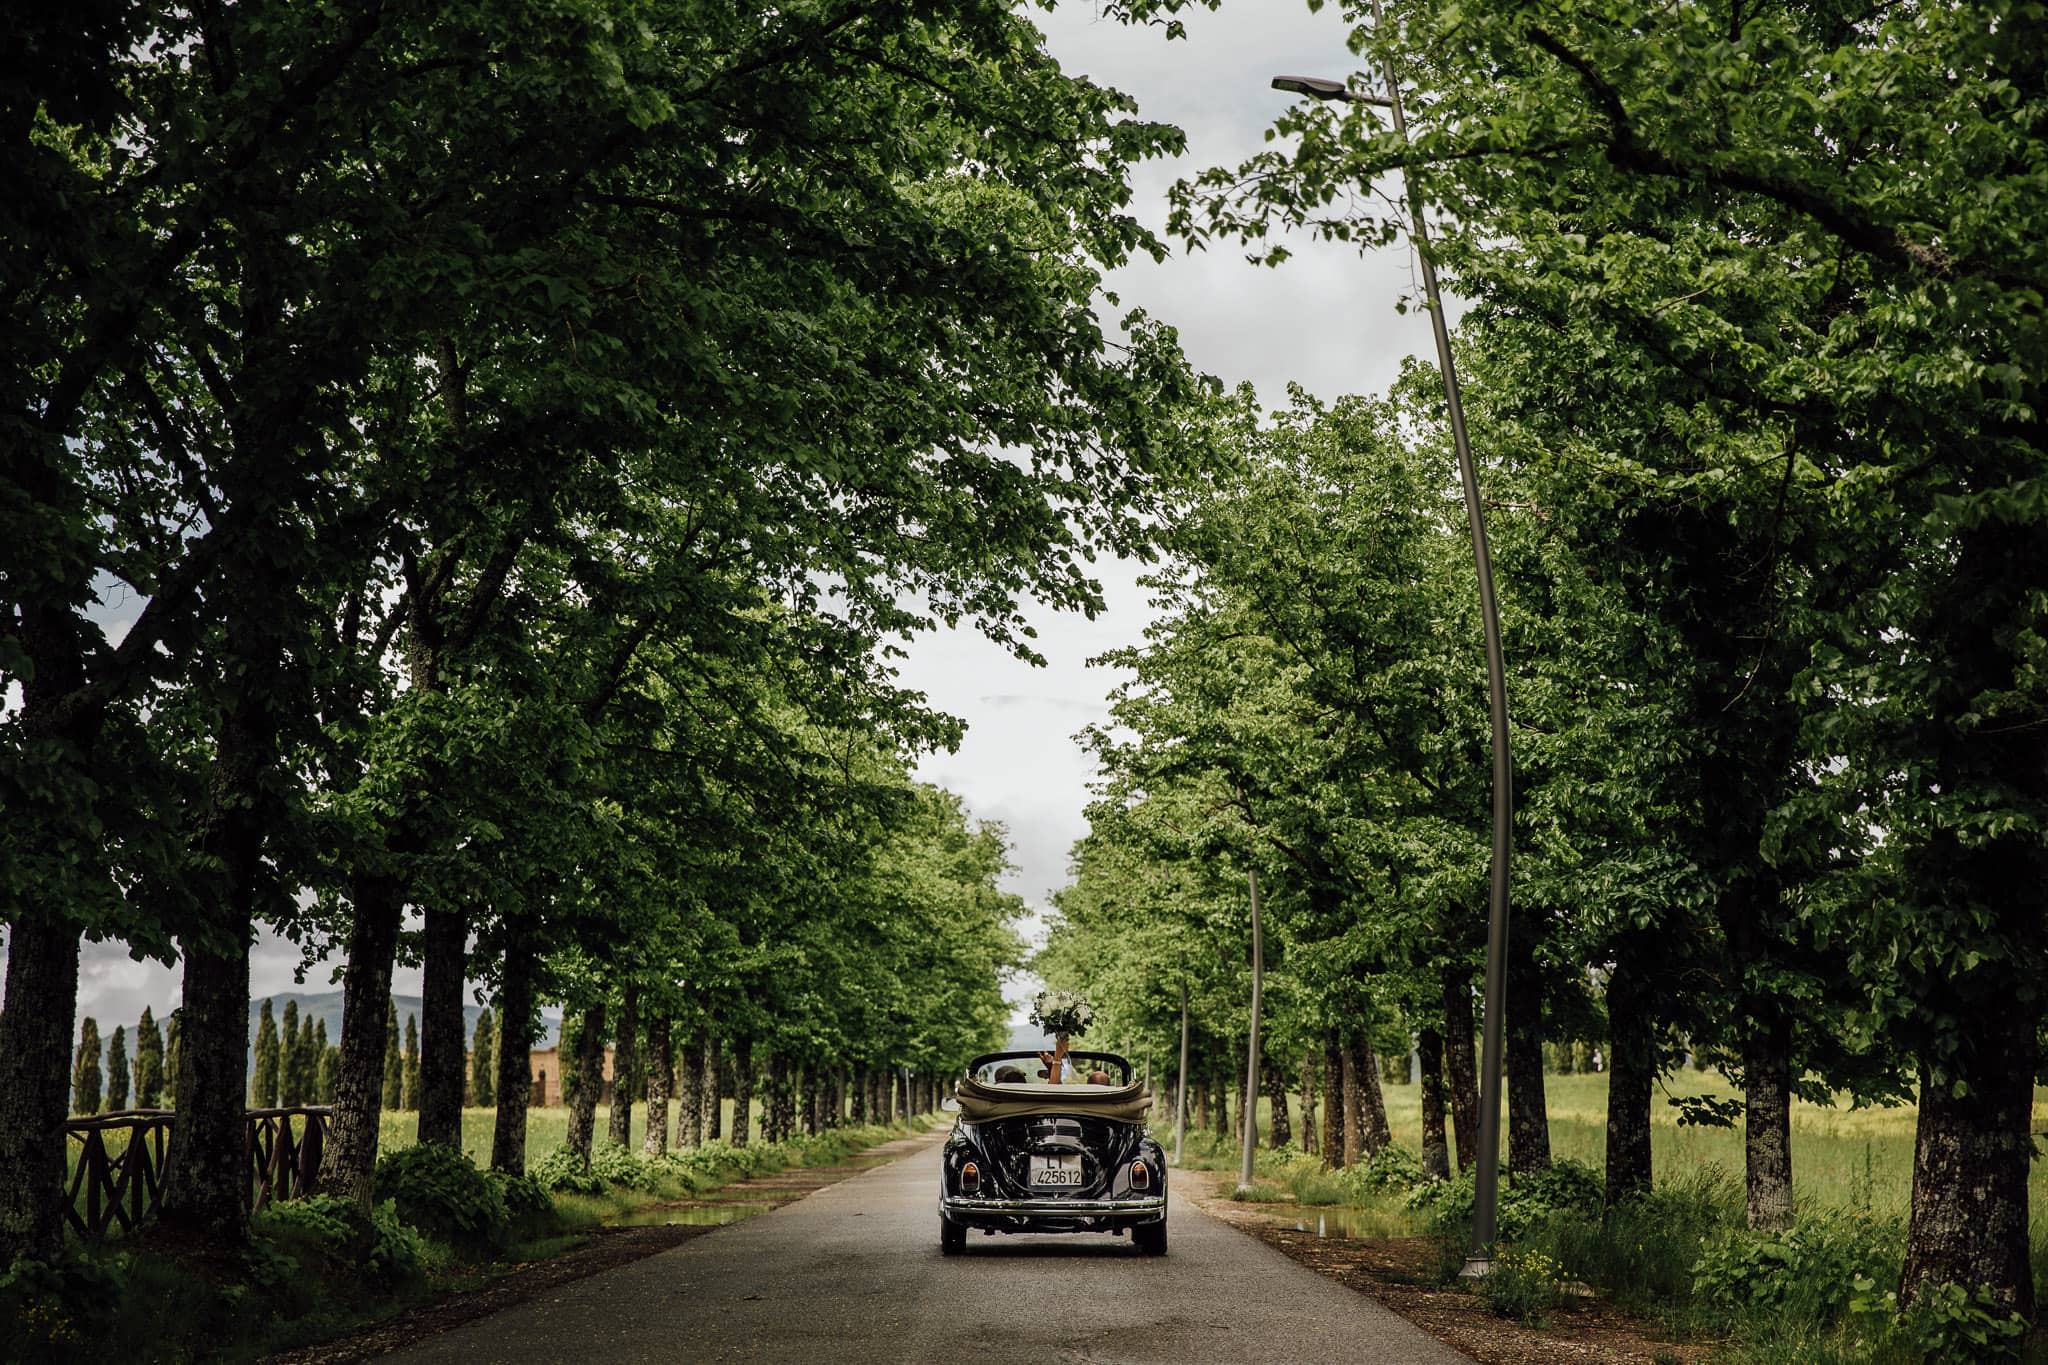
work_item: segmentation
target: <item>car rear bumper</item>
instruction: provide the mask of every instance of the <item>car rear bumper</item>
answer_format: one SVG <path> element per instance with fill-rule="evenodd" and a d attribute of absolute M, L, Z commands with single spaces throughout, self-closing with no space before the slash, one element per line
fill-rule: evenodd
<path fill-rule="evenodd" d="M 941 1195 L 940 1212 L 949 1220 L 968 1227 L 1013 1232 L 1099 1231 L 1150 1224 L 1166 1219 L 1166 1200 L 1163 1194 L 1110 1200 L 1066 1199 L 1010 1199 Z"/>

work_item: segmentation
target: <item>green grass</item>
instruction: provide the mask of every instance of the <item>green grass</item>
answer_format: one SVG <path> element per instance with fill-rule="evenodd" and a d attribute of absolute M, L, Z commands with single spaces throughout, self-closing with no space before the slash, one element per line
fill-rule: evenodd
<path fill-rule="evenodd" d="M 527 1110 L 527 1159 L 529 1164 L 566 1141 L 569 1111 L 566 1105 Z M 472 1107 L 462 1111 L 462 1146 L 479 1166 L 488 1166 L 497 1110 Z M 417 1112 L 385 1110 L 380 1117 L 379 1151 L 388 1151 L 413 1144 L 417 1134 Z M 646 1131 L 646 1105 L 644 1101 L 633 1104 L 630 1147 L 637 1151 Z M 610 1106 L 598 1105 L 594 1127 L 598 1141 L 604 1140 L 609 1130 Z M 722 1101 L 722 1134 L 732 1133 L 733 1100 Z M 759 1142 L 761 1106 L 758 1100 L 753 1106 L 749 1140 Z M 672 1100 L 669 1107 L 669 1126 L 672 1142 L 677 1106 Z"/>
<path fill-rule="evenodd" d="M 1802 1208 L 1857 1211 L 1884 1218 L 1903 1218 L 1909 1210 L 1916 1107 L 1854 1109 L 1845 1103 L 1822 1107 L 1795 1099 L 1791 1116 L 1795 1194 Z M 1668 1096 L 1694 1093 L 1739 1099 L 1739 1090 L 1717 1072 L 1685 1071 L 1668 1076 L 1653 1103 L 1653 1171 L 1660 1185 L 1718 1167 L 1739 1182 L 1744 1168 L 1742 1130 L 1678 1126 Z M 1603 1074 L 1546 1075 L 1546 1097 L 1553 1154 L 1604 1169 L 1607 1077 Z M 1420 1091 L 1415 1085 L 1397 1084 L 1382 1087 L 1394 1140 L 1414 1150 L 1421 1144 Z M 1236 1169 L 1236 1143 L 1218 1144 L 1213 1135 L 1198 1130 L 1190 1114 L 1188 1166 L 1211 1169 Z M 2048 1162 L 2036 1162 L 2030 1184 L 2030 1204 L 2037 1244 L 2048 1237 Z M 2035 1130 L 2048 1129 L 2048 1087 L 2036 1090 Z M 1171 1150 L 1171 1114 L 1153 1125 Z M 1270 1133 L 1270 1103 L 1260 1101 L 1261 1134 Z M 1299 1148 L 1299 1095 L 1290 1097 Z"/>

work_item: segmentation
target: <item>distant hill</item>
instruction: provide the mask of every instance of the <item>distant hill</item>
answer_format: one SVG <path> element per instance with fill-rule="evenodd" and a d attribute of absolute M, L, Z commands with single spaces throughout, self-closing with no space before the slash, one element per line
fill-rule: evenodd
<path fill-rule="evenodd" d="M 296 1000 L 300 1017 L 325 1021 L 329 1044 L 338 1045 L 340 1041 L 344 992 L 335 990 L 315 993 L 280 992 L 269 996 L 274 1013 L 280 1020 L 287 1002 Z M 560 1009 L 543 1009 L 541 1022 L 543 1038 L 534 1045 L 541 1048 L 553 1046 L 560 1028 Z M 393 995 L 402 1037 L 405 1020 L 422 1012 L 423 1002 L 419 996 Z M 249 1033 L 251 1044 L 247 1067 L 253 1075 L 253 1046 L 262 999 L 251 1000 L 249 1010 Z M 481 1007 L 467 1003 L 464 1010 L 465 1037 L 473 1037 Z"/>

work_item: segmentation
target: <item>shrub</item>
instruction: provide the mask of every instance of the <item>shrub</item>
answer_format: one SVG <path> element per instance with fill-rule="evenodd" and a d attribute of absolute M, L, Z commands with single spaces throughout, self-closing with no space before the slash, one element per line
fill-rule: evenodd
<path fill-rule="evenodd" d="M 377 1163 L 374 1186 L 378 1198 L 392 1201 L 400 1220 L 464 1253 L 488 1252 L 503 1245 L 511 1222 L 500 1188 L 459 1149 L 440 1143 L 425 1143 L 386 1154 Z"/>
<path fill-rule="evenodd" d="M 581 1157 L 565 1145 L 556 1147 L 534 1164 L 527 1175 L 543 1190 L 591 1195 L 603 1194 L 608 1187 L 604 1180 L 586 1167 Z"/>
<path fill-rule="evenodd" d="M 599 1143 L 593 1149 L 590 1172 L 609 1186 L 633 1190 L 653 1189 L 659 1182 L 659 1174 L 654 1164 L 643 1159 L 623 1145 L 607 1141 Z"/>
<path fill-rule="evenodd" d="M 251 1221 L 259 1230 L 282 1239 L 334 1253 L 343 1252 L 363 1229 L 363 1221 L 352 1205 L 332 1195 L 317 1194 L 308 1197 L 271 1203 Z"/>
<path fill-rule="evenodd" d="M 1563 1284 L 1567 1277 L 1562 1265 L 1554 1259 L 1539 1252 L 1504 1251 L 1494 1257 L 1490 1273 L 1478 1279 L 1479 1292 L 1495 1314 L 1532 1326 L 1541 1325 L 1545 1314 L 1555 1309 L 1561 1300 Z"/>
<path fill-rule="evenodd" d="M 1732 1231 L 1707 1242 L 1691 1270 L 1694 1296 L 1720 1307 L 1746 1311 L 1797 1311 L 1818 1319 L 1833 1317 L 1847 1308 L 1859 1282 L 1867 1281 L 1879 1270 L 1867 1227 L 1830 1223 L 1807 1220 L 1780 1234 Z"/>
<path fill-rule="evenodd" d="M 1877 1294 L 1875 1281 L 1864 1276 L 1855 1281 L 1849 1307 L 1859 1316 L 1877 1318 L 1879 1336 L 1895 1349 L 1924 1361 L 1989 1361 L 2019 1358 L 2027 1325 L 2015 1312 L 1999 1303 L 1988 1287 L 1945 1284 L 1923 1289 L 1910 1308 L 1900 1312 L 1895 1290 Z"/>
<path fill-rule="evenodd" d="M 1605 1189 L 1603 1175 L 1589 1166 L 1571 1159 L 1561 1159 L 1536 1172 L 1511 1177 L 1500 1193 L 1498 1222 L 1502 1237 L 1513 1240 L 1537 1222 L 1559 1216 L 1599 1216 L 1603 1206 Z"/>
<path fill-rule="evenodd" d="M 1413 1190 L 1431 1182 L 1425 1179 L 1419 1156 L 1403 1146 L 1389 1142 L 1364 1163 L 1356 1164 L 1342 1172 L 1345 1183 L 1356 1194 L 1384 1192 L 1394 1190 Z"/>
<path fill-rule="evenodd" d="M 1474 1196 L 1474 1175 L 1469 1170 L 1449 1179 L 1433 1179 L 1418 1184 L 1409 1193 L 1404 1206 L 1411 1210 L 1430 1213 L 1435 1224 L 1441 1229 L 1470 1223 Z"/>
<path fill-rule="evenodd" d="M 412 1278 L 420 1274 L 425 1258 L 425 1248 L 418 1232 L 401 1220 L 394 1201 L 388 1199 L 374 1206 L 371 1216 L 371 1240 L 364 1262 L 372 1277 L 387 1283 Z"/>
<path fill-rule="evenodd" d="M 123 1295 L 123 1257 L 104 1261 L 68 1255 L 53 1261 L 19 1258 L 0 1275 L 0 1319 L 12 1323 L 12 1330 L 0 1336 L 0 1360 L 29 1362 L 68 1360 L 88 1355 L 100 1312 Z"/>
<path fill-rule="evenodd" d="M 529 1238 L 551 1232 L 559 1226 L 559 1217 L 553 1200 L 538 1182 L 529 1176 L 514 1176 L 500 1171 L 489 1171 L 487 1177 L 497 1189 L 506 1207 L 512 1236 Z"/>

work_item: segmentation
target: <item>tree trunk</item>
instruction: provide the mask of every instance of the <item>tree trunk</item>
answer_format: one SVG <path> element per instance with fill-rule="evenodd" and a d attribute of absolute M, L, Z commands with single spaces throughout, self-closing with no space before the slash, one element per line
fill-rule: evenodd
<path fill-rule="evenodd" d="M 641 1153 L 648 1157 L 658 1157 L 666 1154 L 668 1147 L 668 1109 L 672 1064 L 670 1052 L 670 1024 L 666 1015 L 658 1013 L 649 1019 L 647 1026 L 648 1051 L 646 1069 L 647 1120 Z"/>
<path fill-rule="evenodd" d="M 570 1107 L 565 1145 L 579 1156 L 587 1169 L 592 1150 L 596 1107 L 604 1085 L 603 1067 L 607 1027 L 607 1003 L 600 999 L 584 1012 L 575 1040 L 576 1086 L 574 1095 L 569 1098 Z"/>
<path fill-rule="evenodd" d="M 350 1203 L 366 1215 L 373 1202 L 373 1180 L 378 1144 L 393 961 L 402 919 L 401 889 L 394 879 L 359 874 L 349 883 L 352 912 L 343 982 L 343 1014 L 334 1099 L 326 1133 L 321 1172 L 321 1191 Z"/>
<path fill-rule="evenodd" d="M 5 997 L 0 1003 L 0 1268 L 24 1253 L 53 1258 L 63 1250 L 70 1078 L 77 997 L 80 928 L 62 913 L 71 907 L 11 864 L 0 872 L 11 884 Z M 102 751 L 103 710 L 60 706 L 86 684 L 87 641 L 98 634 L 56 594 L 31 590 L 18 603 L 19 623 L 11 633 L 28 667 L 9 666 L 20 678 L 19 708 L 10 716 L 12 754 L 45 756 L 68 769 L 36 775 L 54 786 L 87 780 L 78 761 Z M 6 812 L 34 859 L 47 860 L 84 884 L 108 882 L 107 868 L 96 857 L 107 845 L 93 812 L 58 804 L 54 810 Z M 34 501 L 48 507 L 61 497 L 56 472 L 71 456 L 53 447 L 42 458 L 10 440 L 7 476 L 10 496 L 25 490 Z M 33 898 L 43 913 L 26 913 L 15 897 Z M 19 590 L 27 581 L 11 579 L 10 587 Z"/>
<path fill-rule="evenodd" d="M 507 941 L 497 1003 L 498 1044 L 495 1111 L 491 1163 L 492 1169 L 512 1175 L 524 1175 L 529 1105 L 532 1097 L 531 1049 L 535 1038 L 532 989 L 533 953 L 509 923 L 504 934 Z"/>
<path fill-rule="evenodd" d="M 2035 1308 L 2029 1253 L 2029 1177 L 2035 1142 L 2030 1134 L 2039 1012 L 2011 999 L 1985 999 L 1963 1029 L 1968 1040 L 1946 1077 L 1923 1070 L 1916 1136 L 1911 1214 L 1900 1291 L 1901 1302 L 1910 1303 L 1921 1291 L 1945 1284 L 1989 1287 L 2002 1308 L 2032 1320 Z"/>
<path fill-rule="evenodd" d="M 166 1158 L 160 1223 L 166 1230 L 223 1253 L 239 1246 L 246 1238 L 249 1182 L 245 1102 L 248 1047 L 249 962 L 246 939 L 228 944 L 223 952 L 195 942 L 185 945 L 177 1122 L 172 1127 Z"/>
<path fill-rule="evenodd" d="M 64 1184 L 67 1159 L 65 1129 L 70 1097 L 71 1029 L 76 1009 L 80 935 L 75 923 L 23 917 L 11 922 L 6 969 L 5 1009 L 0 1014 L 0 1266 L 23 1254 L 49 1259 L 62 1252 L 64 1237 Z"/>
<path fill-rule="evenodd" d="M 908 1103 L 907 1075 L 901 1066 L 891 1068 L 894 1074 L 892 1091 L 895 1101 L 893 1117 L 895 1122 L 907 1123 L 910 1117 Z"/>
<path fill-rule="evenodd" d="M 1301 1124 L 1304 1151 L 1309 1154 L 1318 1154 L 1322 1147 L 1318 1126 L 1318 1108 L 1315 1054 L 1313 1050 L 1304 1051 L 1301 1076 L 1302 1109 Z"/>
<path fill-rule="evenodd" d="M 707 1035 L 703 1048 L 701 1094 L 704 1118 L 703 1125 L 703 1140 L 706 1144 L 719 1140 L 722 1134 L 721 1067 L 721 1043 L 715 1035 Z"/>
<path fill-rule="evenodd" d="M 730 1144 L 736 1148 L 748 1146 L 755 1085 L 751 1039 L 743 1036 L 734 1040 L 730 1064 L 733 1082 L 734 1108 Z"/>
<path fill-rule="evenodd" d="M 802 1069 L 802 1097 L 804 1133 L 814 1136 L 820 1132 L 821 1108 L 819 1092 L 820 1082 L 819 1070 L 815 1063 L 807 1062 Z M 922 1098 L 920 1085 L 918 1099 Z"/>
<path fill-rule="evenodd" d="M 678 1102 L 676 1145 L 680 1150 L 700 1146 L 702 1122 L 702 1040 L 687 1036 L 676 1049 L 676 1071 Z"/>
<path fill-rule="evenodd" d="M 1534 957 L 1534 927 L 1525 920 L 1518 932 L 1511 934 L 1504 1017 L 1509 1118 L 1509 1170 L 1523 1175 L 1544 1169 L 1551 1165 L 1543 1058 L 1542 1017 L 1542 978 Z"/>
<path fill-rule="evenodd" d="M 1345 1142 L 1344 1111 L 1346 1091 L 1343 1074 L 1341 1048 L 1333 1030 L 1325 1035 L 1322 1060 L 1324 1081 L 1323 1128 L 1324 1164 L 1333 1169 L 1349 1165 L 1356 1155 Z"/>
<path fill-rule="evenodd" d="M 1610 978 L 1607 991 L 1610 1036 L 1607 1130 L 1606 1201 L 1612 1207 L 1652 1188 L 1650 1111 L 1656 1075 L 1654 1045 L 1647 1010 L 1634 970 L 1624 957 Z"/>
<path fill-rule="evenodd" d="M 1356 1055 L 1352 1069 L 1358 1077 L 1359 1098 L 1358 1102 L 1364 1145 L 1361 1155 L 1369 1161 L 1391 1142 L 1391 1131 L 1386 1112 L 1377 1059 L 1369 1043 L 1361 1038 L 1350 1050 Z"/>
<path fill-rule="evenodd" d="M 773 1089 L 771 1100 L 775 1116 L 776 1130 L 775 1141 L 785 1142 L 795 1134 L 795 1098 L 794 1094 L 795 1072 L 787 1055 L 778 1051 L 773 1056 L 771 1071 L 771 1082 Z M 907 1113 L 907 1080 L 904 1098 Z"/>
<path fill-rule="evenodd" d="M 1766 1002 L 1752 999 L 1745 1010 L 1748 1021 L 1743 1047 L 1743 1067 L 1745 1098 L 1745 1160 L 1748 1227 L 1759 1230 L 1789 1227 L 1793 1216 L 1793 1180 L 1790 1138 L 1790 1059 L 1792 1028 L 1790 1018 L 1776 1013 Z"/>
<path fill-rule="evenodd" d="M 1472 997 L 1468 977 L 1462 972 L 1448 972 L 1444 980 L 1445 1054 L 1449 1100 L 1459 1172 L 1471 1169 L 1476 1162 L 1479 1115 L 1477 1064 L 1473 1043 L 1474 1026 Z"/>
<path fill-rule="evenodd" d="M 468 927 L 467 915 L 459 908 L 427 910 L 425 918 L 421 1032 L 421 1090 L 417 1133 L 419 1142 L 438 1142 L 460 1149 L 467 1041 L 463 1005 Z"/>
<path fill-rule="evenodd" d="M 1419 1031 L 1417 1048 L 1420 1065 L 1421 1138 L 1420 1153 L 1424 1175 L 1429 1178 L 1446 1179 L 1450 1177 L 1450 1161 L 1445 1132 L 1445 1117 L 1442 1036 L 1436 1029 L 1425 1029 Z"/>
<path fill-rule="evenodd" d="M 1346 1045 L 1339 1048 L 1339 1063 L 1343 1094 L 1342 1103 L 1342 1139 L 1348 1165 L 1368 1160 L 1375 1153 L 1366 1143 L 1360 1078 L 1356 1048 Z"/>
<path fill-rule="evenodd" d="M 612 1100 L 608 1113 L 608 1141 L 630 1148 L 632 1105 L 640 1090 L 637 1037 L 639 1030 L 637 985 L 628 983 L 623 988 L 614 1049 Z"/>
<path fill-rule="evenodd" d="M 1276 1148 L 1289 1144 L 1294 1136 L 1288 1105 L 1285 1076 L 1277 1065 L 1269 1060 L 1264 1065 L 1265 1089 L 1269 1104 L 1270 1122 L 1270 1144 Z"/>
<path fill-rule="evenodd" d="M 179 1112 L 166 1152 L 159 1225 L 174 1237 L 188 1237 L 218 1252 L 232 1252 L 246 1242 L 249 1183 L 245 1103 L 248 1055 L 249 947 L 260 908 L 277 897 L 264 861 L 272 803 L 265 798 L 264 779 L 278 767 L 278 715 L 271 708 L 289 695 L 283 677 L 284 647 L 272 634 L 289 605 L 269 579 L 249 596 L 232 599 L 224 615 L 222 662 L 234 689 L 214 744 L 214 763 L 193 849 L 213 874 L 201 877 L 200 894 L 214 898 L 203 934 L 182 936 L 186 955 L 181 1022 L 181 1071 L 178 1087 Z"/>
<path fill-rule="evenodd" d="M 1217 1137 L 1227 1140 L 1233 1138 L 1230 1122 L 1230 1097 L 1232 1089 L 1231 1078 L 1226 1070 L 1216 1076 L 1211 1088 L 1210 1101 L 1211 1126 Z"/>

